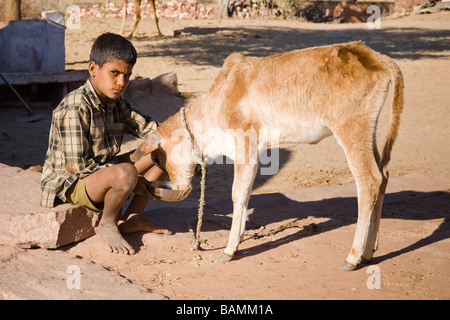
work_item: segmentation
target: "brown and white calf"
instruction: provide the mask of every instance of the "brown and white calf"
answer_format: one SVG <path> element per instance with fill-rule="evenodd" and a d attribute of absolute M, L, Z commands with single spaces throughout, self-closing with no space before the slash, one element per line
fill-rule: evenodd
<path fill-rule="evenodd" d="M 163 123 L 149 139 L 138 147 L 131 159 L 135 160 L 151 152 L 155 162 L 167 172 L 174 188 L 189 188 L 196 164 L 201 154 L 213 157 L 220 154 L 234 159 L 234 180 L 232 189 L 233 219 L 228 243 L 220 259 L 229 261 L 236 251 L 244 233 L 247 207 L 258 165 L 258 158 L 262 150 L 268 147 L 276 147 L 276 143 L 316 143 L 322 139 L 333 134 L 343 149 L 357 186 L 358 204 L 358 219 L 352 248 L 343 265 L 342 270 L 352 270 L 362 261 L 370 261 L 377 247 L 378 233 L 383 199 L 388 179 L 387 165 L 398 130 L 403 106 L 403 76 L 397 64 L 390 58 L 372 50 L 360 42 L 346 43 L 298 50 L 266 57 L 247 57 L 240 54 L 233 54 L 228 57 L 209 91 Z M 383 149 L 380 155 L 376 146 L 375 133 L 379 115 L 388 93 L 391 82 L 393 87 L 393 98 L 391 116 Z"/>

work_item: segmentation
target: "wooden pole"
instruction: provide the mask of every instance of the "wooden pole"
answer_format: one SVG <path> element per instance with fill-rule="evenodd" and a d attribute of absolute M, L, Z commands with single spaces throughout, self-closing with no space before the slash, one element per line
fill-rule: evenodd
<path fill-rule="evenodd" d="M 218 3 L 216 7 L 215 13 L 215 17 L 219 19 L 224 19 L 228 18 L 228 0 L 218 0 Z"/>
<path fill-rule="evenodd" d="M 20 8 L 21 0 L 5 0 L 4 5 L 4 21 L 7 25 L 10 21 L 15 20 L 20 20 L 21 18 L 21 12 Z"/>

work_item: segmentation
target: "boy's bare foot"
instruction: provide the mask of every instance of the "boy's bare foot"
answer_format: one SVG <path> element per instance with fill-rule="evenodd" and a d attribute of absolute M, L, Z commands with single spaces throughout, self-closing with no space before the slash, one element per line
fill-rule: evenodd
<path fill-rule="evenodd" d="M 139 214 L 130 214 L 127 220 L 119 225 L 119 229 L 122 234 L 126 234 L 135 232 L 140 231 L 146 231 L 161 234 L 171 235 L 172 232 L 165 228 L 151 221 L 146 219 L 143 215 Z"/>
<path fill-rule="evenodd" d="M 114 253 L 127 254 L 131 255 L 135 254 L 135 250 L 131 246 L 121 235 L 116 225 L 112 223 L 108 224 L 107 223 L 101 224 L 101 222 L 97 228 L 96 232 L 104 243 L 107 250 Z"/>

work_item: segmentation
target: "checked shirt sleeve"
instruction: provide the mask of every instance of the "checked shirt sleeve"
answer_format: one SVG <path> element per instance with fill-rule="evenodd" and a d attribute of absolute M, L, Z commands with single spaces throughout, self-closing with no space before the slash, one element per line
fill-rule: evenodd
<path fill-rule="evenodd" d="M 99 169 L 99 165 L 90 155 L 88 151 L 89 141 L 88 142 L 89 132 L 89 116 L 84 109 L 74 107 L 76 108 L 70 108 L 59 120 L 59 126 L 63 158 L 65 163 L 73 166 L 74 173 L 78 178 L 82 178 L 98 170 Z"/>

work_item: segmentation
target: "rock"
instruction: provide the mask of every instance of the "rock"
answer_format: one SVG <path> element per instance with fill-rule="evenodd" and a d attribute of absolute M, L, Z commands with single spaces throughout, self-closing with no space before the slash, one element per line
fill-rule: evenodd
<path fill-rule="evenodd" d="M 169 94 L 177 94 L 178 92 L 178 84 L 177 77 L 176 73 L 173 72 L 169 73 L 163 74 L 151 80 L 151 89 L 152 95 Z"/>
<path fill-rule="evenodd" d="M 68 204 L 60 205 L 54 208 L 45 208 L 40 206 L 41 191 L 40 186 L 41 173 L 24 170 L 0 164 L 0 174 L 2 178 L 0 182 L 0 244 L 28 248 L 37 246 L 45 248 L 56 248 L 74 242 L 82 240 L 95 234 L 94 229 L 99 220 L 99 214 L 81 207 Z"/>
<path fill-rule="evenodd" d="M 85 239 L 95 234 L 94 227 L 99 223 L 99 213 L 91 211 L 79 206 L 75 206 L 68 204 L 64 204 L 55 208 L 51 212 L 35 214 L 33 213 L 17 215 L 9 219 L 9 234 L 18 240 L 16 244 L 23 247 L 32 247 L 36 246 L 44 248 L 55 248 Z"/>
<path fill-rule="evenodd" d="M 168 94 L 178 94 L 178 84 L 177 77 L 176 73 L 172 72 L 170 73 L 163 74 L 153 79 L 139 77 L 131 81 L 130 82 L 123 96 L 127 100 L 132 103 L 134 101 L 145 97 L 161 95 Z"/>
<path fill-rule="evenodd" d="M 92 300 L 102 299 L 121 300 L 126 299 L 149 300 L 164 300 L 168 298 L 163 295 L 153 292 L 149 289 L 141 286 L 132 284 L 129 280 L 117 274 L 91 262 L 81 259 L 74 255 L 59 251 L 39 249 L 35 250 L 23 250 L 0 246 L 0 300 Z"/>
<path fill-rule="evenodd" d="M 58 250 L 34 249 L 24 249 L 38 246 L 44 248 L 55 248 L 73 242 L 82 240 L 94 234 L 94 226 L 99 222 L 99 214 L 81 207 L 68 204 L 60 205 L 54 208 L 44 208 L 39 205 L 41 193 L 40 186 L 40 173 L 0 164 L 0 241 L 0 300 L 16 299 L 23 300 L 75 299 L 82 300 L 105 299 L 122 299 L 159 300 L 168 298 L 145 287 L 132 284 L 129 280 L 109 270 L 71 254 Z"/>

